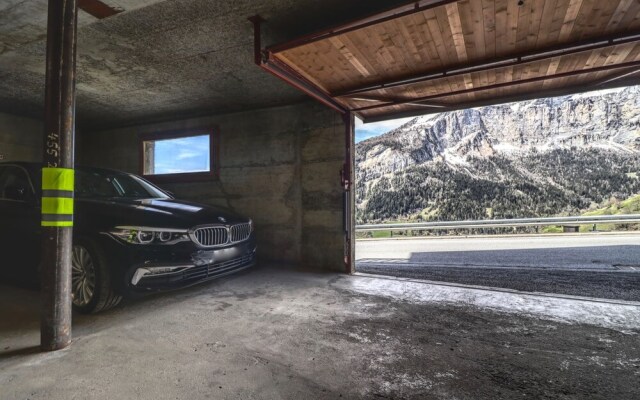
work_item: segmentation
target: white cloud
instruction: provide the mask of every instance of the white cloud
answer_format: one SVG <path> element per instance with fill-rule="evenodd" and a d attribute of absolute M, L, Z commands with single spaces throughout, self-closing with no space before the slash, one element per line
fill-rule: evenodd
<path fill-rule="evenodd" d="M 620 88 L 615 88 L 596 90 L 597 91 L 586 92 L 574 95 L 572 97 L 576 98 L 601 97 L 610 94 L 617 93 L 621 92 L 627 88 L 625 87 L 618 87 Z"/>
<path fill-rule="evenodd" d="M 364 127 L 371 130 L 383 130 L 390 131 L 415 118 L 416 117 L 411 117 L 407 118 L 402 118 L 383 121 L 364 124 L 360 119 L 356 118 L 356 128 L 360 127 Z"/>
<path fill-rule="evenodd" d="M 182 148 L 176 158 L 179 160 L 182 160 L 191 158 L 200 157 L 204 156 L 204 153 L 201 151 L 198 152 L 194 151 L 182 150 Z"/>
<path fill-rule="evenodd" d="M 409 118 L 402 118 L 371 123 L 364 124 L 360 119 L 356 118 L 355 128 L 356 138 L 356 142 L 359 142 L 363 140 L 383 134 L 395 129 L 409 121 L 415 117 Z"/>

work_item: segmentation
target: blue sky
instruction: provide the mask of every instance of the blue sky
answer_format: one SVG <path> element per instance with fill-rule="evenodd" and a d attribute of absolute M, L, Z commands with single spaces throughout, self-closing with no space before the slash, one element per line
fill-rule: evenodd
<path fill-rule="evenodd" d="M 186 172 L 205 171 L 209 171 L 210 166 L 209 155 L 209 136 L 207 135 L 189 137 L 156 141 L 155 146 L 155 174 L 162 174 Z"/>
<path fill-rule="evenodd" d="M 385 133 L 394 129 L 400 126 L 414 118 L 403 118 L 372 123 L 367 124 L 363 124 L 360 120 L 356 118 L 355 135 L 355 139 L 356 143 Z"/>

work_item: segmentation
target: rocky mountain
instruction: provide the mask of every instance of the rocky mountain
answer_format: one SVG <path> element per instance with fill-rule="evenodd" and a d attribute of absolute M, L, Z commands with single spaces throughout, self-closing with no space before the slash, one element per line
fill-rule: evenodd
<path fill-rule="evenodd" d="M 469 218 L 542 216 L 574 213 L 588 209 L 613 196 L 629 196 L 640 191 L 640 181 L 636 175 L 640 169 L 640 87 L 630 87 L 623 90 L 614 90 L 486 107 L 418 117 L 386 134 L 358 143 L 356 147 L 357 206 L 359 222 L 399 219 L 433 219 L 440 220 Z"/>

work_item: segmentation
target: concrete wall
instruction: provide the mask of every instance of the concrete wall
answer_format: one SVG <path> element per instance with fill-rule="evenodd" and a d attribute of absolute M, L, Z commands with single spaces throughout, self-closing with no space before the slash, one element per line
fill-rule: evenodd
<path fill-rule="evenodd" d="M 41 122 L 33 119 L 20 117 L 8 114 L 0 113 L 0 161 L 41 161 L 42 153 L 43 129 Z"/>
<path fill-rule="evenodd" d="M 305 104 L 141 126 L 106 131 L 84 132 L 78 143 L 77 159 L 84 165 L 107 167 L 139 173 L 138 135 L 142 133 L 212 126 L 219 127 L 221 137 L 220 156 L 220 179 L 215 181 L 160 185 L 182 198 L 207 204 L 226 206 L 255 220 L 259 243 L 259 255 L 261 259 L 288 262 L 311 268 L 343 271 L 342 194 L 339 175 L 344 159 L 344 127 L 338 114 L 314 103 Z"/>

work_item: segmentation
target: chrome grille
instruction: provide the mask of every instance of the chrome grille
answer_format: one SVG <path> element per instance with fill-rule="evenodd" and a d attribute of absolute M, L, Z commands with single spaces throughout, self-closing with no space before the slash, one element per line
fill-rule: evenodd
<path fill-rule="evenodd" d="M 199 228 L 195 230 L 193 235 L 195 240 L 199 245 L 208 247 L 213 246 L 223 245 L 229 242 L 228 228 L 220 226 L 222 227 L 207 227 Z"/>
<path fill-rule="evenodd" d="M 248 239 L 251 233 L 251 227 L 250 223 L 243 223 L 230 226 L 231 227 L 221 226 L 203 226 L 194 229 L 191 234 L 192 240 L 202 247 L 213 247 L 226 245 L 244 241 Z"/>
<path fill-rule="evenodd" d="M 238 242 L 243 241 L 249 238 L 251 231 L 251 224 L 247 223 L 240 224 L 234 225 L 230 227 L 230 237 L 232 242 Z"/>

